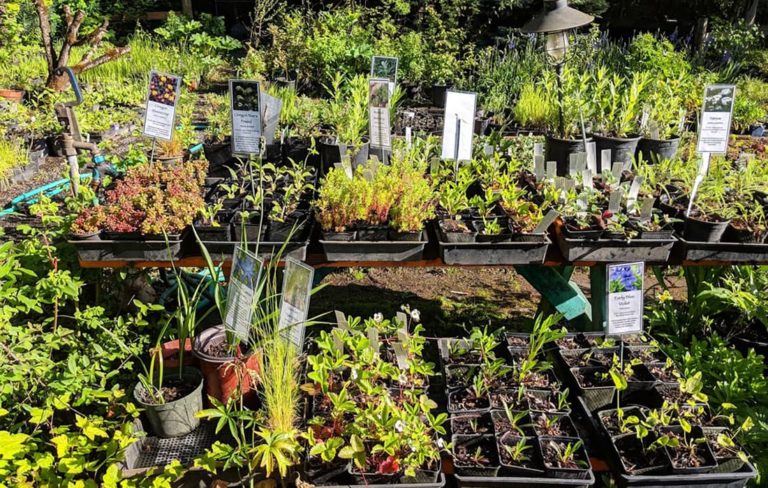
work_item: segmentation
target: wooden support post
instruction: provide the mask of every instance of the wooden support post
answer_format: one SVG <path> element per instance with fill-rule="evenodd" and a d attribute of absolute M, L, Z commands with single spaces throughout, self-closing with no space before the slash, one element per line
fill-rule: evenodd
<path fill-rule="evenodd" d="M 591 321 L 592 315 L 591 305 L 579 287 L 569 279 L 573 271 L 572 267 L 557 268 L 528 265 L 515 266 L 516 271 L 522 276 L 541 294 L 543 299 L 548 302 L 569 321 L 576 324 L 579 329 L 584 321 Z"/>

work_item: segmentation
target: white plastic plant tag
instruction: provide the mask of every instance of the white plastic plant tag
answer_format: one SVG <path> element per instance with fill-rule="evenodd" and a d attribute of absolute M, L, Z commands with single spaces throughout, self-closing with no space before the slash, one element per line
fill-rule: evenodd
<path fill-rule="evenodd" d="M 586 146 L 587 164 L 587 168 L 594 174 L 598 173 L 597 161 L 596 148 L 596 142 L 589 142 Z"/>
<path fill-rule="evenodd" d="M 577 198 L 576 202 L 578 207 L 581 211 L 585 211 L 588 207 L 588 204 L 586 195 L 581 195 Z"/>
<path fill-rule="evenodd" d="M 545 175 L 545 163 L 543 157 L 534 156 L 534 174 L 537 181 L 541 181 Z"/>
<path fill-rule="evenodd" d="M 652 212 L 655 204 L 655 198 L 650 197 L 643 200 L 641 205 L 640 216 L 641 220 L 645 221 L 650 220 L 652 216 Z"/>
<path fill-rule="evenodd" d="M 681 108 L 679 112 L 679 116 L 678 133 L 682 133 L 684 131 L 685 127 L 686 118 L 687 112 L 685 108 Z"/>
<path fill-rule="evenodd" d="M 555 182 L 555 188 L 559 190 L 564 190 L 566 182 L 565 184 L 566 179 L 565 177 L 557 176 L 555 179 L 554 184 Z"/>
<path fill-rule="evenodd" d="M 579 153 L 573 153 L 569 155 L 569 176 L 574 177 L 578 174 L 579 160 Z"/>
<path fill-rule="evenodd" d="M 551 224 L 558 218 L 559 214 L 556 210 L 550 209 L 545 215 L 540 222 L 534 229 L 532 232 L 534 234 L 538 234 L 545 233 Z"/>
<path fill-rule="evenodd" d="M 624 169 L 624 163 L 622 162 L 616 162 L 615 164 L 614 162 L 612 167 L 611 172 L 614 178 L 618 180 L 620 180 L 622 173 Z"/>
<path fill-rule="evenodd" d="M 487 156 L 492 156 L 494 152 L 494 148 L 493 146 L 489 144 L 485 144 L 483 150 L 484 148 L 484 154 Z"/>
<path fill-rule="evenodd" d="M 643 109 L 642 116 L 641 114 L 640 127 L 641 131 L 646 127 L 649 121 L 650 115 L 650 108 L 646 105 Z"/>
<path fill-rule="evenodd" d="M 367 335 L 369 342 L 370 346 L 375 353 L 378 354 L 380 350 L 379 333 L 378 329 L 375 327 L 370 327 L 367 331 Z"/>
<path fill-rule="evenodd" d="M 398 327 L 398 329 L 402 329 L 407 335 L 408 323 L 408 316 L 403 312 L 401 311 L 396 313 L 396 320 Z"/>
<path fill-rule="evenodd" d="M 404 344 L 407 344 L 410 340 L 410 338 L 407 332 L 404 328 L 399 328 L 396 333 L 399 341 Z"/>
<path fill-rule="evenodd" d="M 564 178 L 563 187 L 563 189 L 567 192 L 574 190 L 576 185 L 576 181 L 573 179 L 568 178 Z"/>
<path fill-rule="evenodd" d="M 636 176 L 633 180 L 629 190 L 628 199 L 632 201 L 636 201 L 639 195 L 641 187 L 644 182 L 644 178 L 641 176 Z"/>
<path fill-rule="evenodd" d="M 412 144 L 412 128 L 410 127 L 406 127 L 405 130 L 405 136 L 406 144 L 408 148 L 411 148 Z"/>
<path fill-rule="evenodd" d="M 556 177 L 557 173 L 557 165 L 556 161 L 548 161 L 546 164 L 546 178 L 549 179 L 553 179 Z"/>
<path fill-rule="evenodd" d="M 402 370 L 408 370 L 408 362 L 406 353 L 403 344 L 394 341 L 391 345 L 393 349 L 395 354 L 398 367 Z"/>
<path fill-rule="evenodd" d="M 623 192 L 620 188 L 610 193 L 608 210 L 613 213 L 616 213 L 620 211 L 622 198 L 623 196 Z"/>
<path fill-rule="evenodd" d="M 341 159 L 341 164 L 345 171 L 349 179 L 353 179 L 354 175 L 354 173 L 349 155 L 344 155 Z"/>
<path fill-rule="evenodd" d="M 611 160 L 612 154 L 610 149 L 605 149 L 601 151 L 601 163 L 600 172 L 602 173 L 603 171 L 610 170 L 612 162 Z"/>
<path fill-rule="evenodd" d="M 335 309 L 334 313 L 338 328 L 344 330 L 348 330 L 349 328 L 348 322 L 346 317 L 345 315 L 342 311 L 336 310 Z"/>
<path fill-rule="evenodd" d="M 337 351 L 341 351 L 345 348 L 342 337 L 347 333 L 343 329 L 335 328 L 331 331 L 331 335 L 333 339 L 334 345 Z"/>
<path fill-rule="evenodd" d="M 539 156 L 544 157 L 543 147 L 543 143 L 534 143 L 533 151 L 534 157 Z"/>
<path fill-rule="evenodd" d="M 660 138 L 660 132 L 658 123 L 654 120 L 650 122 L 649 126 L 649 130 L 650 138 L 655 140 L 659 140 Z"/>
<path fill-rule="evenodd" d="M 584 169 L 581 171 L 582 183 L 584 188 L 594 189 L 593 182 L 592 177 L 592 173 L 590 169 Z"/>

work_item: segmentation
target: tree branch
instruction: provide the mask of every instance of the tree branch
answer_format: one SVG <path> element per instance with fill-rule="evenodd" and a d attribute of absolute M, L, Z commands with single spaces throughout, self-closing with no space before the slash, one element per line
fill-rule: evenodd
<path fill-rule="evenodd" d="M 86 61 L 82 61 L 72 67 L 72 71 L 76 74 L 82 73 L 82 72 L 96 67 L 120 57 L 127 53 L 131 50 L 130 46 L 126 46 L 122 47 L 119 47 L 112 49 L 95 59 Z"/>
<path fill-rule="evenodd" d="M 68 23 L 66 33 L 57 62 L 57 67 L 66 67 L 68 63 L 71 49 L 78 39 L 78 33 L 85 16 L 85 12 L 79 9 L 73 18 L 67 4 L 64 4 L 66 17 L 71 21 Z"/>
<path fill-rule="evenodd" d="M 104 18 L 103 24 L 88 35 L 78 40 L 74 44 L 74 46 L 80 46 L 88 44 L 97 46 L 103 39 L 106 34 L 109 24 L 109 20 Z"/>
<path fill-rule="evenodd" d="M 46 61 L 48 66 L 49 78 L 51 78 L 55 67 L 54 51 L 52 42 L 49 12 L 44 0 L 34 0 L 35 7 L 37 12 Z"/>

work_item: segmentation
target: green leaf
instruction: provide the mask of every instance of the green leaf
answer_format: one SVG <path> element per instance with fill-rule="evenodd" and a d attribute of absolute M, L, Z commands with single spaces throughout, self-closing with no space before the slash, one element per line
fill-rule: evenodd
<path fill-rule="evenodd" d="M 38 407 L 33 407 L 29 410 L 30 414 L 30 422 L 35 424 L 39 424 L 44 422 L 53 415 L 53 410 L 49 408 L 42 409 Z"/>
<path fill-rule="evenodd" d="M 12 459 L 18 455 L 25 452 L 26 448 L 25 443 L 30 437 L 29 435 L 21 433 L 12 434 L 7 431 L 0 431 L 0 459 Z"/>

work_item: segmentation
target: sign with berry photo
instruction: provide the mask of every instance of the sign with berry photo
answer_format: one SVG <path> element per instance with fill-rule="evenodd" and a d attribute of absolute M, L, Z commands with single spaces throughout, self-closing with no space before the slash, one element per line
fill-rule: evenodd
<path fill-rule="evenodd" d="M 150 71 L 149 86 L 143 132 L 147 136 L 168 141 L 172 139 L 175 122 L 175 114 L 180 92 L 181 76 Z"/>
<path fill-rule="evenodd" d="M 260 83 L 256 81 L 244 80 L 229 80 L 232 124 L 232 153 L 236 155 L 259 155 L 261 151 L 261 141 L 263 129 L 262 124 Z"/>

